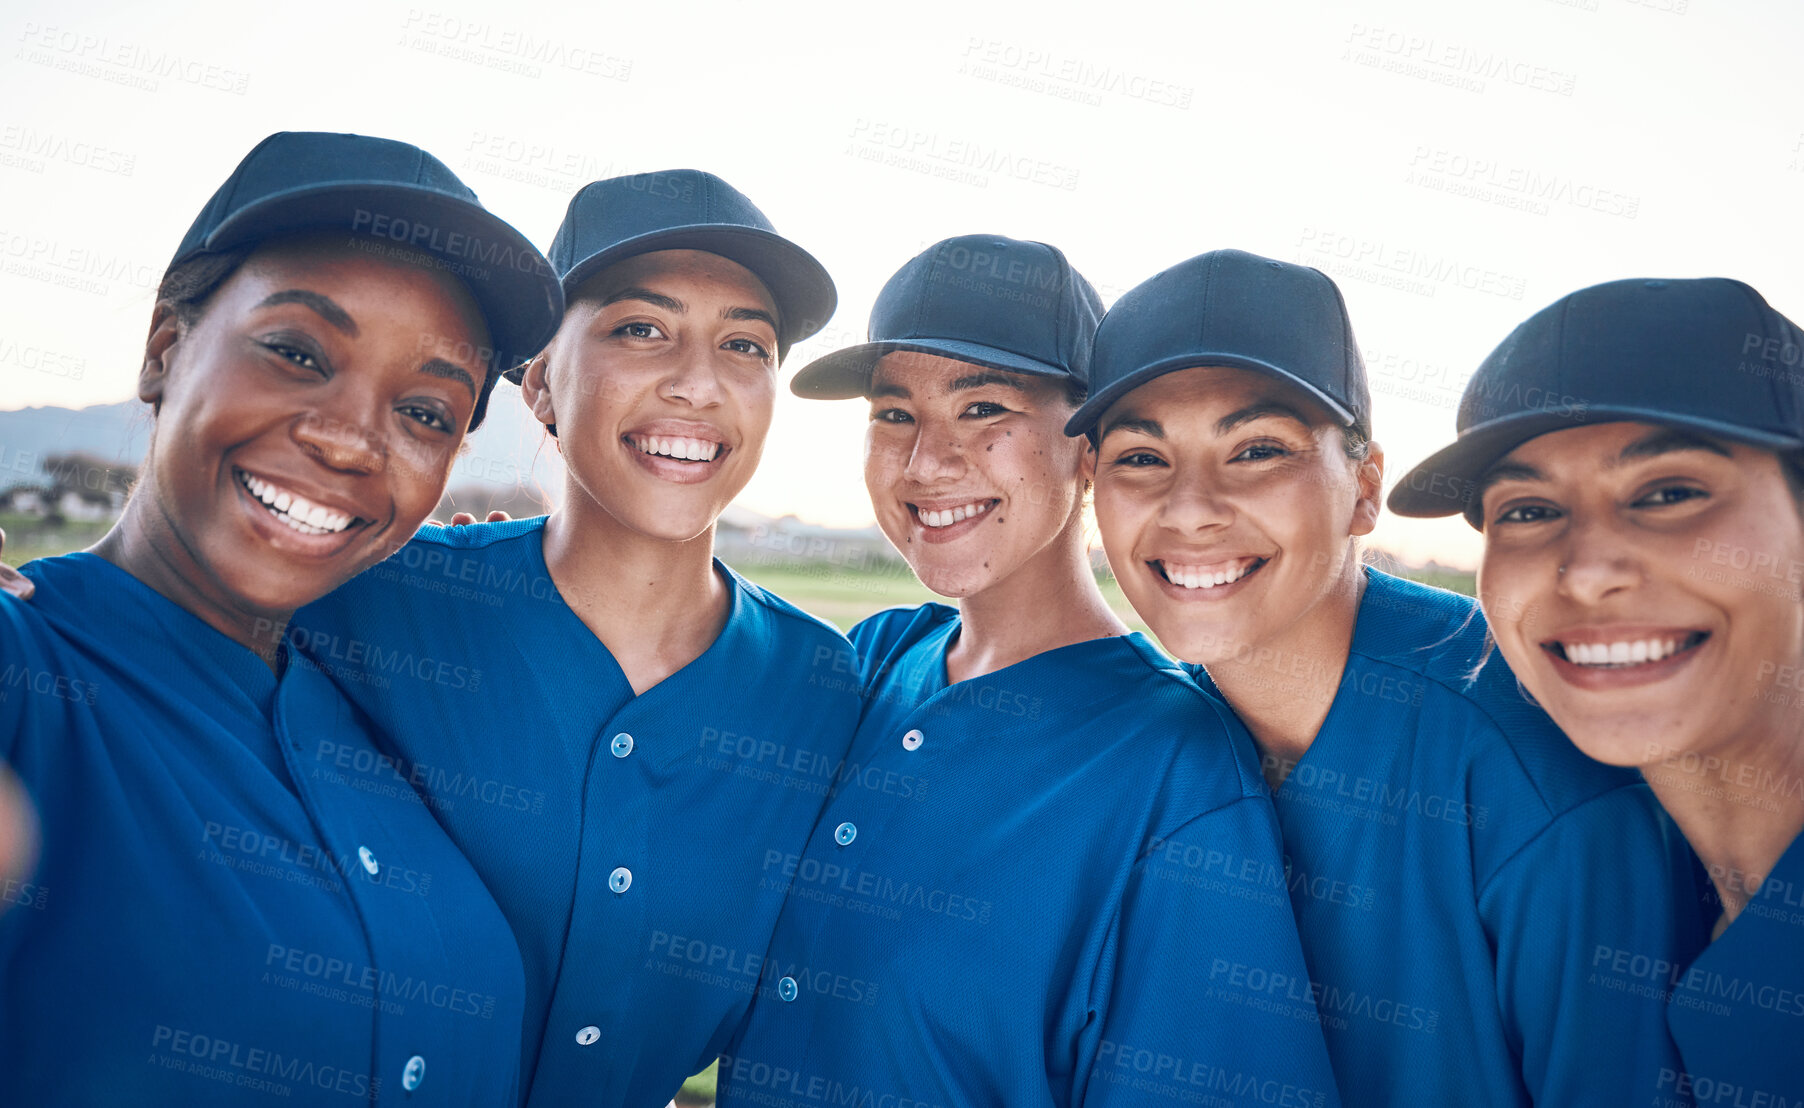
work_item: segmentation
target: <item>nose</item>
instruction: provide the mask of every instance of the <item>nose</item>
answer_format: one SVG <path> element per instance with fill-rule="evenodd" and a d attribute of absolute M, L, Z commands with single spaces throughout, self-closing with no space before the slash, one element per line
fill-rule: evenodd
<path fill-rule="evenodd" d="M 716 363 L 715 350 L 704 343 L 691 342 L 684 344 L 660 386 L 660 395 L 664 398 L 686 403 L 690 406 L 700 408 L 712 407 L 721 403 L 723 392 L 720 379 L 720 368 Z"/>
<path fill-rule="evenodd" d="M 379 435 L 369 430 L 366 421 L 348 419 L 326 412 L 309 412 L 292 425 L 291 435 L 304 451 L 328 467 L 340 471 L 362 474 L 380 473 L 387 465 L 387 454 Z"/>
<path fill-rule="evenodd" d="M 1186 535 L 1228 525 L 1234 520 L 1235 514 L 1230 502 L 1221 495 L 1219 487 L 1205 471 L 1193 467 L 1177 473 L 1160 505 L 1157 517 L 1158 524 L 1168 531 Z"/>
<path fill-rule="evenodd" d="M 954 479 L 963 475 L 966 467 L 961 446 L 956 435 L 935 423 L 918 423 L 904 475 L 911 481 L 922 485 Z"/>
<path fill-rule="evenodd" d="M 1575 512 L 1569 524 L 1556 586 L 1560 594 L 1583 604 L 1597 604 L 1617 591 L 1634 587 L 1644 580 L 1644 570 L 1633 540 L 1619 530 L 1610 518 L 1583 518 Z"/>

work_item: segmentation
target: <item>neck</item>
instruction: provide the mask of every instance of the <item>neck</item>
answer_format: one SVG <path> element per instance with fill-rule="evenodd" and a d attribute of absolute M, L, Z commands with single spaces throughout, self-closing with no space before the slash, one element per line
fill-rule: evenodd
<path fill-rule="evenodd" d="M 1346 664 L 1367 578 L 1350 543 L 1347 560 L 1316 604 L 1301 620 L 1271 637 L 1253 643 L 1237 644 L 1227 659 L 1206 664 L 1207 672 L 1254 738 L 1268 784 L 1276 790 L 1315 740 L 1334 703 Z"/>
<path fill-rule="evenodd" d="M 731 603 L 727 585 L 713 570 L 713 525 L 691 540 L 675 541 L 659 540 L 628 528 L 594 502 L 573 481 L 568 484 L 564 506 L 549 516 L 544 529 L 544 555 L 554 583 L 570 609 L 613 654 L 637 694 L 645 691 L 703 653 L 724 627 Z"/>
<path fill-rule="evenodd" d="M 207 570 L 195 552 L 186 547 L 155 508 L 154 488 L 147 481 L 144 494 L 131 497 L 119 521 L 88 551 L 107 560 L 240 645 L 252 651 L 274 671 L 280 645 L 293 610 L 261 610 L 239 602 Z"/>
<path fill-rule="evenodd" d="M 987 674 L 1053 649 L 1098 638 L 1124 634 L 1127 629 L 1104 600 L 1082 547 L 1081 517 L 1075 516 L 1054 540 L 1008 576 L 976 594 L 959 599 L 960 633 L 947 656 L 948 681 L 958 682 Z"/>
<path fill-rule="evenodd" d="M 1742 736 L 1713 748 L 1707 757 L 1672 759 L 1642 768 L 1649 785 L 1705 865 L 1724 909 L 1715 934 L 1727 927 L 1758 892 L 1763 881 L 1804 827 L 1804 797 L 1799 796 L 1798 783 L 1804 780 L 1804 719 L 1772 719 L 1758 734 Z"/>

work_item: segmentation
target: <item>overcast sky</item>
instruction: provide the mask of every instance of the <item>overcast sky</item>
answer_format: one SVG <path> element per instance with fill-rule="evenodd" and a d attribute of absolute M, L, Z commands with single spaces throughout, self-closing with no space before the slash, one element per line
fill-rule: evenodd
<path fill-rule="evenodd" d="M 785 376 L 813 356 L 862 339 L 870 303 L 886 276 L 928 243 L 955 233 L 992 232 L 1056 243 L 1110 300 L 1162 267 L 1225 245 L 1322 267 L 1342 285 L 1369 368 L 1379 439 L 1393 479 L 1451 436 L 1460 387 L 1487 351 L 1530 313 L 1576 287 L 1623 276 L 1737 276 L 1795 319 L 1804 319 L 1804 7 L 1791 0 L 1498 0 L 1490 4 L 1301 2 L 778 4 L 393 3 L 56 5 L 14 0 L 0 23 L 0 408 L 109 402 L 130 397 L 155 282 L 198 207 L 253 143 L 275 129 L 351 130 L 416 142 L 452 165 L 490 207 L 546 248 L 574 189 L 594 178 L 677 167 L 707 168 L 734 183 L 835 275 L 841 310 L 823 335 L 793 352 Z M 857 464 L 866 411 L 860 402 L 803 402 L 785 394 L 747 507 L 845 526 L 871 519 Z M 1406 556 L 1471 564 L 1478 544 L 1463 522 L 1386 518 L 1375 541 Z"/>

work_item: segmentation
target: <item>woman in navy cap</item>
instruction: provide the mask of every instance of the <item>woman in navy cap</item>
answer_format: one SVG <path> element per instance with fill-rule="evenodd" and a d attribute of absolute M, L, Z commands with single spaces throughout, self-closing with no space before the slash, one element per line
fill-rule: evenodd
<path fill-rule="evenodd" d="M 967 1106 L 1179 1103 L 1324 1105 L 1338 1103 L 1312 1004 L 1264 992 L 1305 988 L 1306 972 L 1284 889 L 1278 829 L 1244 731 L 1143 637 L 1128 633 L 1100 595 L 1083 544 L 1084 450 L 1061 430 L 1083 396 L 1099 297 L 1056 248 L 987 234 L 942 240 L 903 267 L 878 296 L 867 342 L 812 362 L 791 386 L 804 397 L 869 399 L 865 477 L 879 524 L 928 587 L 958 604 L 888 609 L 852 629 L 867 704 L 845 773 L 805 849 L 770 859 L 769 877 L 791 887 L 751 1018 L 721 1066 L 722 1104 L 806 1103 Z"/>
<path fill-rule="evenodd" d="M 1582 751 L 1603 762 L 1638 769 L 1702 860 L 1708 880 L 1688 957 L 1661 960 L 1638 948 L 1599 948 L 1591 958 L 1600 984 L 1668 999 L 1666 1018 L 1684 1061 L 1659 1072 L 1663 1094 L 1704 1104 L 1795 1104 L 1804 1094 L 1804 816 L 1804 514 L 1804 334 L 1747 285 L 1726 279 L 1616 281 L 1573 292 L 1524 322 L 1486 359 L 1465 390 L 1455 444 L 1424 461 L 1391 494 L 1392 509 L 1416 517 L 1463 514 L 1485 537 L 1479 592 L 1503 659 Z M 1641 845 L 1608 833 L 1609 866 L 1634 860 Z"/>
<path fill-rule="evenodd" d="M 476 424 L 509 351 L 535 349 L 555 326 L 562 297 L 544 258 L 432 156 L 404 143 L 353 135 L 284 132 L 250 152 L 194 222 L 161 283 L 137 385 L 157 419 L 139 483 L 117 524 L 89 551 L 28 563 L 32 601 L 0 596 L 0 754 L 29 792 L 42 822 L 40 862 L 0 915 L 0 1062 L 9 1101 L 40 1105 L 390 1102 L 493 1105 L 515 1095 L 522 980 L 518 949 L 494 900 L 412 790 L 366 791 L 339 767 L 378 759 L 363 717 L 281 639 L 289 615 L 394 550 L 437 503 L 465 429 Z"/>
<path fill-rule="evenodd" d="M 563 504 L 547 517 L 424 531 L 387 562 L 299 615 L 294 637 L 395 744 L 394 761 L 344 769 L 368 788 L 419 787 L 512 922 L 526 967 L 523 1088 L 532 1104 L 660 1105 L 717 1056 L 753 998 L 786 882 L 774 860 L 800 850 L 839 774 L 858 710 L 852 648 L 837 631 L 741 578 L 711 556 L 716 519 L 752 476 L 772 419 L 779 359 L 832 314 L 835 289 L 818 261 L 778 234 L 749 200 L 714 175 L 687 170 L 595 181 L 575 195 L 549 253 L 569 300 L 560 330 L 517 374 L 530 409 L 554 434 L 567 468 Z"/>
<path fill-rule="evenodd" d="M 1319 271 L 1224 249 L 1179 263 L 1122 296 L 1096 336 L 1092 397 L 1067 428 L 1095 443 L 1096 514 L 1106 550 L 1124 592 L 1163 643 L 1225 697 L 1257 741 L 1283 830 L 1289 888 L 1312 979 L 1273 996 L 1304 998 L 1319 1008 L 1342 1097 L 1354 1104 L 1649 1104 L 1674 1060 L 1658 1002 L 1598 980 L 1600 950 L 1671 959 L 1681 943 L 1674 898 L 1689 876 L 1685 854 L 1639 778 L 1581 757 L 1496 662 L 1470 677 L 1484 650 L 1485 630 L 1472 601 L 1362 566 L 1357 540 L 1377 521 L 1383 454 L 1372 441 L 1365 374 L 1338 288 Z"/>

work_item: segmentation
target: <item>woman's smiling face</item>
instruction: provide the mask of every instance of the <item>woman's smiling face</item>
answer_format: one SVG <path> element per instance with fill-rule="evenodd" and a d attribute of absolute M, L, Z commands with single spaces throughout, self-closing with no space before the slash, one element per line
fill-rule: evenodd
<path fill-rule="evenodd" d="M 1073 411 L 1063 380 L 1005 372 L 924 352 L 900 351 L 884 355 L 875 368 L 870 389 L 871 419 L 866 438 L 865 479 L 879 525 L 928 588 L 945 597 L 970 597 L 1011 576 L 1038 556 L 1054 550 L 1058 538 L 1081 512 L 1083 442 L 1065 437 L 1062 427 Z"/>
<path fill-rule="evenodd" d="M 626 528 L 661 541 L 687 541 L 705 532 L 755 473 L 775 404 L 777 308 L 770 292 L 749 270 L 723 257 L 695 250 L 672 250 L 636 256 L 609 267 L 584 284 L 547 352 L 529 367 L 522 384 L 528 402 L 541 422 L 554 425 L 572 479 L 589 499 Z"/>
<path fill-rule="evenodd" d="M 1357 462 L 1346 456 L 1343 432 L 1317 404 L 1268 375 L 1236 368 L 1202 367 L 1166 373 L 1131 391 L 1107 410 L 1098 424 L 1095 511 L 1105 550 L 1125 595 L 1168 650 L 1186 661 L 1207 664 L 1256 655 L 1261 646 L 1306 628 L 1358 559 L 1349 537 L 1370 532 L 1376 519 L 1381 454 Z"/>
<path fill-rule="evenodd" d="M 188 320 L 168 304 L 159 304 L 140 379 L 140 396 L 157 407 L 143 519 L 165 561 L 213 606 L 285 613 L 327 593 L 405 543 L 438 502 L 489 367 L 475 356 L 489 344 L 485 323 L 465 288 L 454 279 L 429 268 L 351 250 L 338 241 L 307 239 L 268 245 L 251 254 Z"/>
<path fill-rule="evenodd" d="M 1581 749 L 1601 762 L 1646 767 L 1678 754 L 1726 752 L 1728 743 L 1796 729 L 1795 694 L 1779 684 L 1804 661 L 1804 608 L 1797 597 L 1804 574 L 1804 522 L 1780 458 L 1770 452 L 1656 424 L 1621 422 L 1578 427 L 1542 435 L 1515 448 L 1483 481 L 1484 555 L 1479 577 L 1481 598 L 1500 648 L 1520 680 Z"/>

